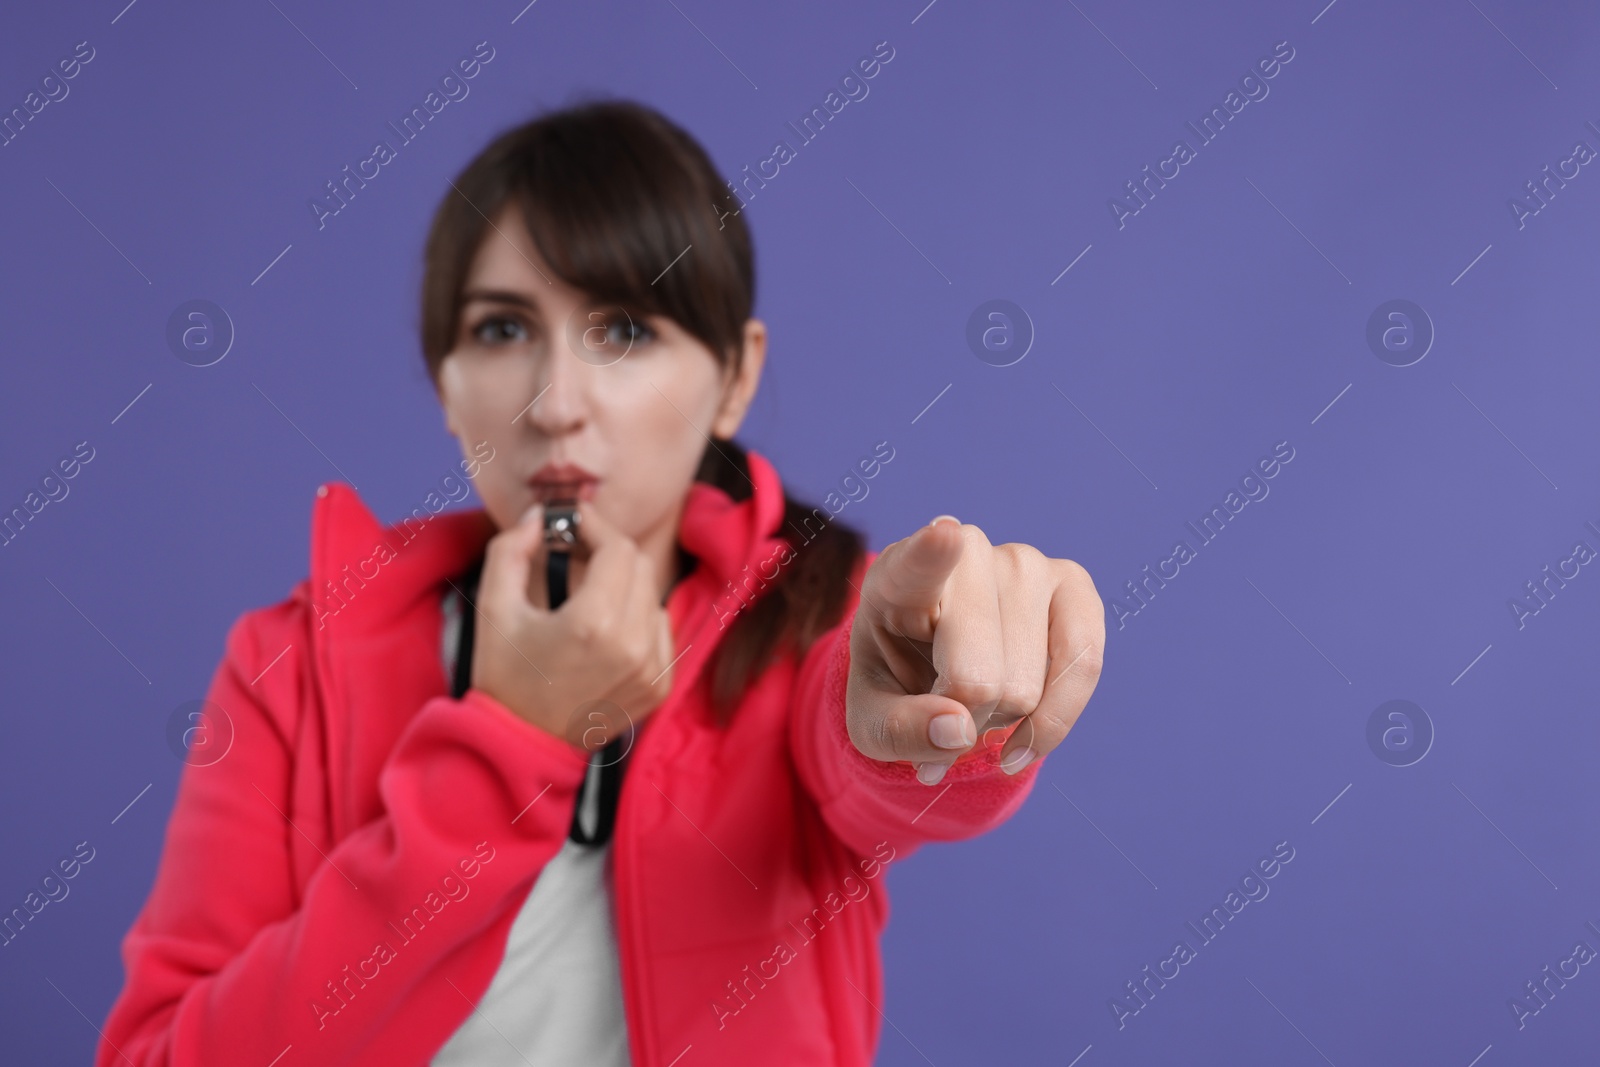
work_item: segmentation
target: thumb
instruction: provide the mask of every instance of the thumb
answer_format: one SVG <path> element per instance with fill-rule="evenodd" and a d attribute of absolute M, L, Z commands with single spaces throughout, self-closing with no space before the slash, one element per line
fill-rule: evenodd
<path fill-rule="evenodd" d="M 951 698 L 931 693 L 908 695 L 872 672 L 853 670 L 846 684 L 846 731 L 857 750 L 872 759 L 887 762 L 902 760 L 944 768 L 976 744 L 978 735 L 968 708 Z"/>
<path fill-rule="evenodd" d="M 931 641 L 938 618 L 938 607 L 948 579 L 960 560 L 965 540 L 962 524 L 952 516 L 941 515 L 925 526 L 885 549 L 870 569 L 864 582 L 863 597 L 893 616 L 897 627 L 913 640 Z"/>

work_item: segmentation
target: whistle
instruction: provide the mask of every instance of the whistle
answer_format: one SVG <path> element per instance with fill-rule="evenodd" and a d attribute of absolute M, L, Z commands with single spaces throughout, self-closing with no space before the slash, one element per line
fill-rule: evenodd
<path fill-rule="evenodd" d="M 576 544 L 580 521 L 576 500 L 560 500 L 547 503 L 544 513 L 544 542 L 553 548 L 569 548 Z"/>
<path fill-rule="evenodd" d="M 576 500 L 555 500 L 546 504 L 543 515 L 544 543 L 549 549 L 547 556 L 547 585 L 551 610 L 558 609 L 567 597 L 571 553 L 577 543 L 581 521 Z"/>

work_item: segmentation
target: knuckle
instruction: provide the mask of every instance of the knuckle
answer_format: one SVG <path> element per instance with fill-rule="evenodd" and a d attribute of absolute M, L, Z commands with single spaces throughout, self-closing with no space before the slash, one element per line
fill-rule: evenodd
<path fill-rule="evenodd" d="M 846 720 L 846 730 L 850 740 L 857 750 L 875 759 L 890 760 L 903 757 L 905 750 L 904 744 L 906 733 L 902 724 L 894 714 L 876 710 L 847 711 Z"/>
<path fill-rule="evenodd" d="M 589 643 L 595 640 L 599 633 L 595 620 L 587 614 L 576 614 L 569 620 L 569 634 L 571 638 L 580 643 Z"/>
<path fill-rule="evenodd" d="M 1053 711 L 1046 711 L 1040 717 L 1040 726 L 1043 732 L 1049 737 L 1057 739 L 1066 735 L 1075 723 L 1078 715 L 1065 716 Z"/>
<path fill-rule="evenodd" d="M 984 707 L 996 705 L 1003 698 L 1006 687 L 1001 681 L 978 678 L 952 678 L 941 694 L 972 707 Z"/>
<path fill-rule="evenodd" d="M 1025 676 L 1013 676 L 1008 678 L 1003 688 L 998 707 L 1005 709 L 1015 709 L 1025 714 L 1038 706 L 1043 694 L 1043 677 Z"/>
<path fill-rule="evenodd" d="M 872 690 L 889 690 L 898 685 L 898 681 L 891 669 L 875 656 L 859 654 L 853 646 L 851 652 L 851 672 Z"/>
<path fill-rule="evenodd" d="M 1082 676 L 1091 680 L 1097 680 L 1101 675 L 1103 668 L 1103 647 L 1096 644 L 1089 644 L 1079 654 L 1073 669 Z"/>
<path fill-rule="evenodd" d="M 655 644 L 649 631 L 641 627 L 635 627 L 632 633 L 623 642 L 623 655 L 635 673 L 643 674 L 652 666 L 651 654 Z"/>
<path fill-rule="evenodd" d="M 1061 559 L 1056 562 L 1063 577 L 1073 584 L 1083 586 L 1094 592 L 1095 588 L 1093 580 L 1087 569 L 1073 559 Z"/>
<path fill-rule="evenodd" d="M 902 716 L 890 714 L 881 716 L 876 723 L 876 739 L 882 749 L 896 756 L 902 756 L 915 750 L 917 746 L 913 742 L 909 725 Z"/>
<path fill-rule="evenodd" d="M 1026 575 L 1042 574 L 1047 564 L 1047 559 L 1042 552 L 1033 546 L 1019 542 L 1008 542 L 996 547 L 1003 559 L 1014 571 Z"/>
<path fill-rule="evenodd" d="M 981 669 L 966 670 L 950 680 L 950 684 L 977 701 L 995 702 L 1005 695 L 1007 682 L 1002 670 Z"/>

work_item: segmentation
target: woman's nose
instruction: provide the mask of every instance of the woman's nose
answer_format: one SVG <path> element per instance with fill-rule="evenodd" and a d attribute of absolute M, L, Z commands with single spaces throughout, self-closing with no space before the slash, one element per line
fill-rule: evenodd
<path fill-rule="evenodd" d="M 570 433 L 583 425 L 587 415 L 588 381 L 588 366 L 571 350 L 569 341 L 564 338 L 552 345 L 545 359 L 541 360 L 535 382 L 536 398 L 528 412 L 528 420 L 545 435 L 554 436 Z"/>

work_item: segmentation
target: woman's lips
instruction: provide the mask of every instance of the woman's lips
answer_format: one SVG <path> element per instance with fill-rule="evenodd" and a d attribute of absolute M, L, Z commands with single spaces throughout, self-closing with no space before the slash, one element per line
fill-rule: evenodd
<path fill-rule="evenodd" d="M 597 477 L 577 464 L 566 462 L 557 463 L 549 462 L 537 470 L 528 481 L 531 490 L 536 499 L 542 503 L 558 500 L 592 500 L 599 482 Z"/>

